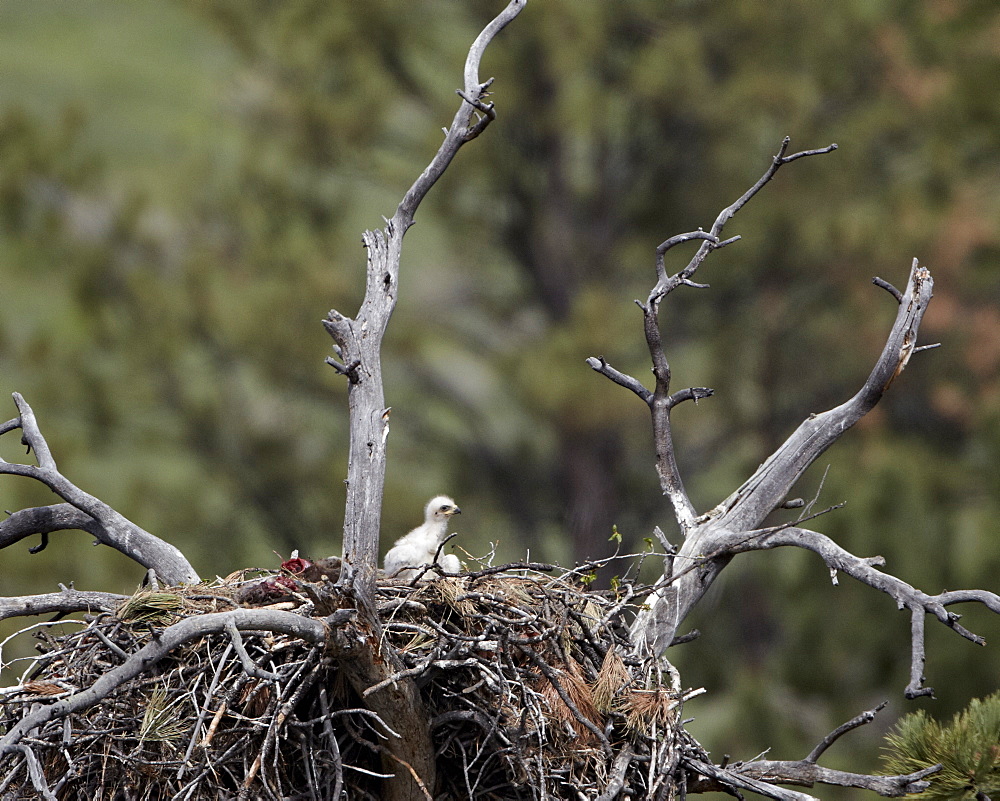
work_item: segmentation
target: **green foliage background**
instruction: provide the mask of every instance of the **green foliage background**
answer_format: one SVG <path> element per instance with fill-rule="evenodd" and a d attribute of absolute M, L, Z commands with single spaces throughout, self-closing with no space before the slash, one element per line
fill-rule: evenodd
<path fill-rule="evenodd" d="M 885 401 L 802 480 L 801 494 L 811 496 L 830 465 L 820 503 L 848 503 L 816 526 L 859 555 L 883 554 L 890 571 L 930 592 L 967 585 L 997 590 L 1000 479 L 1000 11 L 992 0 L 786 0 L 764 6 L 735 0 L 535 0 L 488 52 L 483 73 L 496 76 L 497 123 L 464 150 L 422 208 L 405 247 L 400 300 L 383 353 L 392 424 L 384 530 L 388 541 L 415 524 L 429 495 L 450 491 L 464 508 L 456 527 L 470 552 L 568 561 L 609 554 L 612 523 L 636 550 L 655 524 L 673 530 L 656 482 L 646 411 L 635 398 L 588 370 L 583 359 L 601 353 L 622 370 L 648 376 L 636 299 L 653 283 L 653 248 L 669 235 L 707 225 L 760 175 L 786 133 L 798 149 L 840 143 L 836 154 L 791 165 L 729 225 L 744 241 L 714 254 L 700 276 L 712 289 L 675 293 L 661 313 L 676 384 L 715 387 L 716 397 L 675 413 L 679 459 L 697 508 L 708 509 L 740 483 L 805 415 L 840 402 L 858 389 L 895 314 L 889 296 L 869 284 L 873 274 L 902 284 L 913 255 L 932 268 L 937 286 L 921 335 L 945 347 L 916 357 Z M 362 229 L 378 226 L 431 156 L 452 113 L 467 45 L 501 4 L 484 0 L 370 0 L 364 3 L 211 0 L 170 3 L 36 0 L 0 6 L 0 390 L 22 392 L 33 405 L 63 471 L 81 486 L 186 551 L 203 576 L 277 562 L 272 551 L 338 552 L 346 465 L 346 388 L 323 363 L 331 345 L 319 322 L 331 306 L 353 315 L 363 288 Z M 805 553 L 765 553 L 734 562 L 691 623 L 704 633 L 673 656 L 688 684 L 710 689 L 688 709 L 694 731 L 716 755 L 802 757 L 826 731 L 887 696 L 885 718 L 829 754 L 830 766 L 874 769 L 877 737 L 900 711 L 908 664 L 908 621 L 888 599 L 844 580 L 834 588 L 821 564 Z M 34 558 L 20 548 L 2 553 L 0 593 L 52 591 L 57 581 L 128 592 L 141 577 L 134 565 L 67 533 Z M 998 657 L 929 624 L 927 676 L 939 699 L 909 703 L 941 716 L 996 688 Z M 8 478 L 0 484 L 0 507 L 10 509 L 51 502 L 36 486 Z M 1000 621 L 972 608 L 963 622 L 995 641 Z M 7 437 L 0 456 L 19 458 L 16 440 Z"/>

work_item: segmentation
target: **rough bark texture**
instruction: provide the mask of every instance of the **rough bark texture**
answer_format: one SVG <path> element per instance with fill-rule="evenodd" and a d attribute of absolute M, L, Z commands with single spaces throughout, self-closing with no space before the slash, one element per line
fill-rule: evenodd
<path fill-rule="evenodd" d="M 390 409 L 386 407 L 381 372 L 381 343 L 396 302 L 403 239 L 423 198 L 445 171 L 463 144 L 477 137 L 495 117 L 493 104 L 484 102 L 493 79 L 480 82 L 479 65 L 484 52 L 493 39 L 523 8 L 527 0 L 511 0 L 507 7 L 487 25 L 471 47 L 465 64 L 463 88 L 457 92 L 463 98 L 439 150 L 408 191 L 382 231 L 366 231 L 362 238 L 368 254 L 366 292 L 358 314 L 353 320 L 332 309 L 323 324 L 334 339 L 339 360 L 329 359 L 329 363 L 349 380 L 350 440 L 341 584 L 353 589 L 373 627 L 353 658 L 345 662 L 345 672 L 358 687 L 375 685 L 398 665 L 392 653 L 381 649 L 379 623 L 367 601 L 373 594 L 377 575 L 381 510 L 383 497 Z M 395 773 L 395 779 L 387 783 L 386 798 L 393 801 L 431 796 L 435 783 L 435 760 L 426 711 L 415 684 L 407 678 L 376 694 L 371 701 L 384 720 L 404 736 L 392 740 L 385 749 L 387 772 Z"/>

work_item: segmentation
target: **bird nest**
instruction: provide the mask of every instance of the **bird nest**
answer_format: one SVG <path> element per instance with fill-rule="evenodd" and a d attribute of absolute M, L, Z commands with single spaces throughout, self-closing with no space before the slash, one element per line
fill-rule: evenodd
<path fill-rule="evenodd" d="M 636 592 L 628 583 L 609 591 L 592 591 L 571 572 L 557 578 L 532 569 L 496 570 L 410 583 L 381 581 L 375 597 L 383 641 L 393 648 L 401 668 L 385 681 L 358 693 L 325 647 L 285 633 L 243 631 L 236 639 L 220 632 L 188 641 L 94 704 L 40 725 L 0 765 L 0 799 L 166 799 L 241 798 L 304 799 L 378 799 L 385 772 L 385 743 L 398 735 L 365 701 L 394 682 L 414 680 L 427 707 L 437 770 L 436 798 L 514 799 L 595 797 L 626 785 L 639 797 L 666 797 L 673 785 L 677 748 L 694 746 L 678 723 L 683 698 L 676 675 L 668 665 L 629 658 L 628 632 L 623 622 Z M 276 606 L 315 618 L 336 589 L 332 581 L 305 582 L 277 573 L 250 582 L 242 575 L 190 588 L 139 592 L 113 612 L 85 617 L 79 629 L 56 635 L 54 628 L 37 631 L 41 655 L 16 690 L 2 697 L 0 735 L 36 708 L 90 687 L 176 621 L 260 603 L 262 580 L 288 593 Z"/>

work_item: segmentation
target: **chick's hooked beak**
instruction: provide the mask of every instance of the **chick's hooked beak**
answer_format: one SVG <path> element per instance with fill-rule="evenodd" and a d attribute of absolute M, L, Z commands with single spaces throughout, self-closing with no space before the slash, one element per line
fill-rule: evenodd
<path fill-rule="evenodd" d="M 451 509 L 445 510 L 445 514 L 449 516 L 449 517 L 454 515 L 461 514 L 461 509 L 457 506 L 453 506 L 449 508 Z"/>

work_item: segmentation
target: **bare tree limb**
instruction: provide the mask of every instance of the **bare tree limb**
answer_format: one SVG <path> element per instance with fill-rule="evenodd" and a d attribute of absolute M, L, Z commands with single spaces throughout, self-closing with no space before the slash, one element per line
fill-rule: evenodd
<path fill-rule="evenodd" d="M 932 293 L 933 281 L 929 272 L 914 260 L 896 319 L 880 356 L 864 385 L 850 400 L 824 413 L 811 415 L 739 489 L 709 513 L 698 518 L 688 526 L 686 539 L 675 558 L 682 567 L 671 579 L 662 578 L 657 581 L 655 592 L 633 625 L 633 637 L 638 651 L 659 654 L 672 642 L 676 628 L 736 553 L 757 549 L 762 532 L 754 529 L 770 512 L 782 505 L 799 477 L 827 448 L 874 406 L 905 367 L 916 348 L 917 330 Z M 906 695 L 925 692 L 920 688 L 923 659 L 922 619 L 912 624 L 921 631 L 914 630 L 911 680 Z M 961 633 L 962 629 L 952 620 L 947 624 Z M 657 441 L 658 458 L 663 443 Z M 666 592 L 668 583 L 677 591 Z"/>
<path fill-rule="evenodd" d="M 959 615 L 947 611 L 945 607 L 954 603 L 975 602 L 981 603 L 993 612 L 1000 615 L 1000 595 L 982 590 L 951 591 L 932 596 L 891 575 L 876 569 L 886 563 L 883 557 L 859 557 L 849 552 L 821 533 L 795 526 L 777 526 L 769 529 L 732 534 L 719 545 L 719 550 L 730 557 L 739 553 L 788 546 L 800 547 L 818 554 L 830 570 L 835 581 L 836 572 L 842 572 L 863 583 L 888 595 L 894 599 L 899 609 L 908 609 L 911 614 L 911 662 L 910 679 L 905 691 L 905 697 L 910 698 L 933 694 L 933 688 L 923 686 L 923 667 L 925 659 L 924 614 L 932 614 L 941 622 L 975 644 L 984 645 L 985 641 L 959 624 Z"/>
<path fill-rule="evenodd" d="M 873 284 L 888 291 L 896 300 L 900 305 L 903 301 L 903 295 L 897 288 L 890 283 L 877 276 L 872 279 Z"/>
<path fill-rule="evenodd" d="M 0 549 L 10 546 L 23 539 L 38 534 L 43 535 L 43 543 L 30 549 L 33 554 L 44 549 L 47 544 L 47 534 L 64 530 L 78 530 L 87 531 L 99 539 L 108 536 L 99 522 L 94 518 L 68 503 L 63 503 L 42 507 L 35 507 L 14 512 L 6 520 L 0 520 Z"/>
<path fill-rule="evenodd" d="M 690 387 L 674 393 L 667 399 L 668 405 L 672 408 L 680 403 L 689 400 L 693 400 L 696 404 L 700 400 L 714 395 L 714 390 L 706 387 Z"/>
<path fill-rule="evenodd" d="M 938 764 L 910 774 L 895 776 L 881 776 L 853 773 L 826 768 L 807 761 L 775 761 L 761 760 L 747 763 L 731 770 L 731 775 L 750 777 L 760 781 L 798 784 L 810 787 L 816 783 L 869 790 L 885 797 L 897 797 L 919 792 L 929 787 L 931 783 L 923 780 L 941 768 Z"/>
<path fill-rule="evenodd" d="M 83 611 L 104 612 L 113 611 L 130 596 L 111 593 L 77 590 L 64 587 L 58 592 L 26 596 L 0 597 L 0 620 L 16 617 L 56 613 L 65 614 Z"/>
<path fill-rule="evenodd" d="M 773 178 L 781 166 L 802 157 L 827 154 L 837 149 L 837 144 L 832 144 L 824 148 L 798 152 L 789 156 L 785 155 L 791 139 L 786 136 L 770 166 L 756 183 L 732 204 L 721 211 L 701 245 L 686 267 L 675 275 L 657 284 L 649 296 L 661 298 L 692 278 L 702 263 L 712 251 L 737 240 L 738 236 L 724 241 L 719 240 L 723 229 L 732 217 Z"/>
<path fill-rule="evenodd" d="M 653 401 L 653 393 L 632 376 L 622 373 L 614 368 L 602 357 L 590 357 L 585 361 L 592 369 L 604 375 L 619 385 L 633 392 L 648 405 Z"/>
<path fill-rule="evenodd" d="M 0 474 L 15 475 L 31 478 L 43 484 L 82 513 L 95 521 L 97 525 L 92 525 L 60 508 L 53 511 L 32 513 L 11 523 L 13 516 L 6 521 L 7 531 L 0 530 L 0 546 L 9 544 L 22 538 L 19 534 L 32 519 L 40 524 L 39 532 L 46 533 L 46 526 L 75 519 L 102 543 L 114 548 L 145 567 L 153 569 L 161 580 L 168 584 L 197 583 L 201 579 L 179 549 L 144 530 L 103 502 L 80 489 L 59 472 L 54 459 L 29 405 L 20 394 L 14 392 L 13 397 L 20 413 L 18 426 L 4 427 L 6 432 L 20 426 L 22 433 L 22 440 L 36 456 L 37 466 L 0 460 Z M 59 523 L 50 530 L 70 527 Z"/>
<path fill-rule="evenodd" d="M 19 412 L 20 427 L 22 431 L 21 443 L 27 447 L 29 452 L 34 450 L 39 469 L 54 471 L 57 469 L 55 461 L 47 444 L 39 428 L 32 409 L 19 393 L 14 393 L 13 398 Z"/>
<path fill-rule="evenodd" d="M 821 754 L 843 735 L 872 721 L 880 710 L 886 706 L 884 702 L 875 708 L 865 711 L 828 734 L 803 760 L 755 760 L 728 765 L 710 766 L 697 759 L 685 759 L 690 767 L 719 784 L 721 788 L 734 787 L 745 789 L 776 799 L 808 799 L 812 796 L 778 787 L 781 783 L 812 787 L 814 783 L 864 789 L 885 797 L 897 797 L 926 790 L 930 783 L 924 779 L 941 769 L 941 765 L 935 765 L 907 775 L 885 776 L 853 773 L 825 768 L 815 764 Z M 752 782 L 745 785 L 741 781 Z"/>
<path fill-rule="evenodd" d="M 657 280 L 645 303 L 636 302 L 643 311 L 645 336 L 655 378 L 655 389 L 651 392 L 635 379 L 612 368 L 603 357 L 587 359 L 589 367 L 639 396 L 651 409 L 657 472 L 663 494 L 669 498 L 682 533 L 687 536 L 696 524 L 696 513 L 684 488 L 673 445 L 669 410 L 684 400 L 705 398 L 713 394 L 707 388 L 691 389 L 670 395 L 671 370 L 664 349 L 658 316 L 659 304 L 668 293 L 683 285 L 704 289 L 707 285 L 695 283 L 692 279 L 701 264 L 712 251 L 737 241 L 739 237 L 721 240 L 720 235 L 727 222 L 762 188 L 770 181 L 781 166 L 799 158 L 831 152 L 837 145 L 786 155 L 790 139 L 786 137 L 763 176 L 738 199 L 719 214 L 709 231 L 699 230 L 668 238 L 656 248 L 655 268 Z M 665 265 L 665 253 L 681 243 L 701 240 L 700 247 L 684 269 L 668 277 Z"/>
<path fill-rule="evenodd" d="M 815 763 L 828 748 L 842 736 L 855 729 L 872 721 L 878 713 L 886 706 L 888 702 L 884 701 L 875 707 L 860 714 L 838 727 L 823 738 L 803 760 Z"/>
<path fill-rule="evenodd" d="M 696 787 L 696 791 L 721 790 L 728 793 L 732 793 L 732 789 L 747 790 L 777 801 L 819 801 L 814 796 L 780 787 L 763 780 L 737 773 L 730 769 L 714 765 L 695 759 L 688 758 L 684 760 L 688 767 L 711 780 L 706 787 Z"/>
<path fill-rule="evenodd" d="M 914 259 L 896 318 L 880 357 L 862 388 L 848 401 L 829 411 L 809 416 L 778 450 L 741 487 L 709 514 L 717 519 L 719 525 L 735 531 L 754 528 L 781 503 L 800 476 L 830 445 L 874 407 L 905 367 L 916 347 L 917 333 L 924 312 L 932 296 L 933 282 L 930 272 Z"/>
<path fill-rule="evenodd" d="M 341 584 L 361 583 L 364 596 L 370 596 L 375 582 L 390 410 L 385 405 L 380 356 L 381 343 L 397 299 L 397 290 L 403 237 L 412 224 L 419 204 L 450 164 L 462 145 L 478 136 L 495 117 L 493 103 L 484 102 L 493 80 L 479 81 L 479 67 L 483 54 L 496 35 L 523 10 L 527 0 L 513 0 L 488 24 L 470 47 L 463 74 L 465 84 L 458 92 L 462 100 L 444 140 L 433 158 L 405 195 L 382 231 L 366 231 L 362 238 L 368 254 L 366 293 L 360 309 L 354 320 L 332 309 L 323 323 L 336 344 L 339 360 L 327 359 L 337 372 L 349 378 L 350 438 Z"/>

